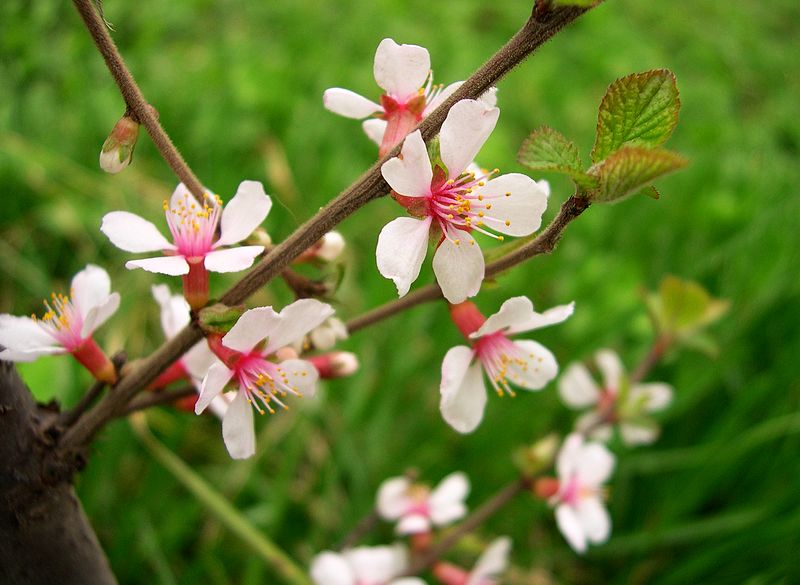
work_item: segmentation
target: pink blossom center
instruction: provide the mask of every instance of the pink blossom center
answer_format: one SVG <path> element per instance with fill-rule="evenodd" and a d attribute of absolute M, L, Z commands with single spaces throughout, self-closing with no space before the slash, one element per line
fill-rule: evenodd
<path fill-rule="evenodd" d="M 184 194 L 183 198 L 178 199 L 174 207 L 170 208 L 168 202 L 164 201 L 167 222 L 179 255 L 189 258 L 202 258 L 212 250 L 223 202 L 219 197 L 206 195 L 206 201 L 201 205 L 194 200 L 190 195 Z"/>
<path fill-rule="evenodd" d="M 70 297 L 60 294 L 52 293 L 50 301 L 45 300 L 44 304 L 47 310 L 41 319 L 37 319 L 35 315 L 31 316 L 45 332 L 52 337 L 69 352 L 75 351 L 82 344 L 81 330 L 83 326 L 83 317 L 73 303 Z"/>
<path fill-rule="evenodd" d="M 505 393 L 515 397 L 515 393 L 510 387 L 511 382 L 519 383 L 522 374 L 528 371 L 529 367 L 528 359 L 534 356 L 527 356 L 523 350 L 515 344 L 502 332 L 498 331 L 479 338 L 474 347 L 474 353 L 480 361 L 496 392 L 501 396 Z"/>
<path fill-rule="evenodd" d="M 284 409 L 289 409 L 282 400 L 289 395 L 302 396 L 298 387 L 291 382 L 288 375 L 290 373 L 295 376 L 307 376 L 307 372 L 301 371 L 288 373 L 282 366 L 267 360 L 264 355 L 256 351 L 248 354 L 243 354 L 233 366 L 234 376 L 238 382 L 240 391 L 245 393 L 248 401 L 259 413 L 264 415 L 266 410 L 271 414 L 275 413 L 273 403 Z"/>

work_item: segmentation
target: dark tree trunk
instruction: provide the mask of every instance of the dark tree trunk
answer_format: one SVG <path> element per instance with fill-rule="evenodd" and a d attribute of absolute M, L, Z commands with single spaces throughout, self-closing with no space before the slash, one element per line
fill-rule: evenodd
<path fill-rule="evenodd" d="M 10 362 L 0 362 L 0 583 L 7 585 L 114 585 L 116 581 L 106 558 L 74 492 L 71 481 L 73 471 L 60 464 L 54 454 L 54 437 L 46 430 L 57 413 L 36 404 L 31 394 Z"/>

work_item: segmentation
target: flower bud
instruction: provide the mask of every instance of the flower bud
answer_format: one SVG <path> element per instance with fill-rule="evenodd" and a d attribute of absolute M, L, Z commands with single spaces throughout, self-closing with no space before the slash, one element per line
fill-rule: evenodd
<path fill-rule="evenodd" d="M 126 115 L 119 120 L 108 137 L 103 144 L 99 158 L 100 167 L 106 172 L 115 174 L 120 172 L 130 164 L 139 133 L 139 124 Z"/>
<path fill-rule="evenodd" d="M 325 234 L 320 241 L 319 248 L 317 251 L 317 257 L 328 262 L 335 260 L 343 251 L 346 245 L 343 237 L 339 232 L 333 231 Z"/>
<path fill-rule="evenodd" d="M 357 357 L 354 353 L 348 352 L 331 352 L 306 358 L 319 372 L 320 378 L 325 379 L 332 379 L 346 377 L 352 375 L 358 371 L 360 365 Z"/>
<path fill-rule="evenodd" d="M 257 227 L 246 240 L 247 245 L 260 245 L 265 247 L 265 248 L 272 245 L 272 239 L 268 232 L 262 227 Z"/>
<path fill-rule="evenodd" d="M 343 340 L 348 338 L 348 333 L 345 325 L 339 318 L 331 317 L 309 333 L 309 340 L 311 344 L 315 348 L 322 351 L 326 351 L 333 348 L 339 340 Z"/>
<path fill-rule="evenodd" d="M 517 468 L 526 476 L 532 476 L 549 467 L 553 462 L 559 447 L 560 442 L 559 437 L 555 434 L 550 434 L 531 445 L 522 447 L 515 452 L 513 456 L 514 462 Z"/>

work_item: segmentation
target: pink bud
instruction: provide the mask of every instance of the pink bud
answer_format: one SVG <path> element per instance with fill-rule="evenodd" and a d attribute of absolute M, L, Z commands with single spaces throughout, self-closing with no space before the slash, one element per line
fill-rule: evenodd
<path fill-rule="evenodd" d="M 357 357 L 354 353 L 348 352 L 332 352 L 306 358 L 319 372 L 320 378 L 325 379 L 332 379 L 350 376 L 359 370 L 359 362 Z"/>
<path fill-rule="evenodd" d="M 130 164 L 139 133 L 139 124 L 126 115 L 119 120 L 102 146 L 99 161 L 101 167 L 104 171 L 115 174 L 121 171 Z"/>
<path fill-rule="evenodd" d="M 463 569 L 450 563 L 444 562 L 437 562 L 433 567 L 432 571 L 437 580 L 443 585 L 465 585 L 469 577 L 469 573 Z"/>

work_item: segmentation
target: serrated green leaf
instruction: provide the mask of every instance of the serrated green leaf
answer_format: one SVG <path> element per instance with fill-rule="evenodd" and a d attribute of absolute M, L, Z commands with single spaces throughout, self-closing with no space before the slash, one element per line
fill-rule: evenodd
<path fill-rule="evenodd" d="M 687 163 L 686 159 L 676 153 L 662 149 L 653 149 L 629 147 L 624 147 L 611 155 L 593 168 L 591 173 L 598 178 L 598 187 L 588 194 L 592 202 L 613 202 L 618 201 L 646 187 L 654 180 L 678 169 L 684 167 Z"/>
<path fill-rule="evenodd" d="M 584 172 L 578 149 L 576 145 L 556 130 L 545 126 L 533 131 L 523 143 L 518 154 L 518 161 L 531 170 L 555 172 L 569 175 L 577 185 L 587 189 L 596 188 L 596 179 Z"/>
<path fill-rule="evenodd" d="M 605 158 L 611 153 L 626 145 L 650 148 L 656 147 L 664 143 L 672 133 L 677 123 L 680 101 L 675 76 L 670 70 L 660 69 L 627 76 L 619 79 L 610 85 L 600 104 L 595 144 L 591 156 L 595 163 Z"/>

